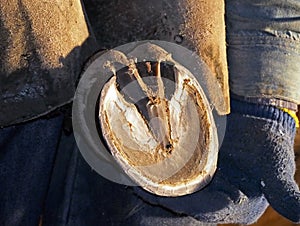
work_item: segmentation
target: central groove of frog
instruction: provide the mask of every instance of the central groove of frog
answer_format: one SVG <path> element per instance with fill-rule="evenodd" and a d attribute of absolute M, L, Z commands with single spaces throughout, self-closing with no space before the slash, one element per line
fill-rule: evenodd
<path fill-rule="evenodd" d="M 171 153 L 173 149 L 173 142 L 171 137 L 170 114 L 168 103 L 175 90 L 175 77 L 173 65 L 169 64 L 166 62 L 140 62 L 138 63 L 133 63 L 117 72 L 116 79 L 118 90 L 124 97 L 127 102 L 134 104 L 139 112 L 143 117 L 149 129 L 152 133 L 154 137 L 160 145 L 160 148 L 167 153 Z M 129 89 L 126 89 L 126 86 L 135 80 L 135 85 Z"/>

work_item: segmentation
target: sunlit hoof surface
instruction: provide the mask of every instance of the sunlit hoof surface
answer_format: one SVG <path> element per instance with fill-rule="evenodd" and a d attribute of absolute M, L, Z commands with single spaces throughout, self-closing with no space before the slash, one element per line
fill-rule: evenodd
<path fill-rule="evenodd" d="M 114 74 L 106 83 L 101 90 L 99 104 L 99 116 L 102 135 L 111 153 L 120 166 L 131 179 L 146 190 L 161 196 L 178 196 L 192 193 L 202 188 L 211 180 L 216 168 L 218 145 L 217 134 L 209 103 L 201 87 L 195 77 L 191 72 L 173 60 L 171 55 L 161 48 L 153 44 L 146 43 L 138 46 L 127 56 L 118 51 L 111 52 L 115 55 L 113 61 L 107 61 L 106 65 Z M 148 53 L 148 59 L 138 62 L 134 56 Z M 113 67 L 117 64 L 123 64 L 124 68 L 117 70 Z"/>

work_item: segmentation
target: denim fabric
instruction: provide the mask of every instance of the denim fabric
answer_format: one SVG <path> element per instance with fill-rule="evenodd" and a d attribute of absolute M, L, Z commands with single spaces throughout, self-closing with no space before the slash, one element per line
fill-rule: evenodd
<path fill-rule="evenodd" d="M 62 116 L 50 119 L 43 119 L 20 125 L 8 127 L 0 130 L 0 226 L 31 226 L 38 225 L 39 220 L 43 210 L 44 201 L 47 192 L 60 133 L 61 128 Z"/>
<path fill-rule="evenodd" d="M 149 226 L 156 225 L 175 226 L 179 225 L 190 226 L 215 226 L 215 224 L 202 223 L 191 217 L 178 215 L 172 212 L 145 202 L 134 194 L 131 188 L 126 186 L 114 183 L 105 179 L 92 170 L 82 157 L 77 147 L 73 136 L 64 136 L 63 134 L 60 144 L 53 172 L 52 180 L 45 205 L 45 209 L 43 219 L 43 226 L 91 226 L 102 225 L 109 226 L 114 225 L 127 226 Z"/>
<path fill-rule="evenodd" d="M 277 0 L 226 0 L 226 7 L 228 54 L 228 60 L 230 76 L 230 91 L 238 95 L 249 97 L 256 97 L 269 96 L 289 101 L 300 104 L 300 5 L 300 1 L 294 0 L 279 1 Z"/>

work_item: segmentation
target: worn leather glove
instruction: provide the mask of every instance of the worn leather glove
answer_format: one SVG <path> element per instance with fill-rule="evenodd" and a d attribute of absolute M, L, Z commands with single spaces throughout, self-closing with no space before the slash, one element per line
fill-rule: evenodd
<path fill-rule="evenodd" d="M 145 192 L 136 188 L 137 193 L 145 200 L 153 204 L 159 205 L 178 213 L 192 216 L 201 221 L 220 223 L 241 223 L 248 224 L 256 221 L 264 211 L 269 202 L 274 209 L 289 219 L 295 222 L 300 222 L 300 196 L 299 189 L 293 178 L 295 171 L 294 154 L 293 147 L 295 132 L 295 121 L 290 115 L 274 107 L 247 103 L 241 101 L 231 100 L 232 113 L 228 116 L 226 134 L 219 153 L 218 169 L 211 183 L 204 189 L 194 194 L 182 197 L 172 198 L 162 198 Z"/>

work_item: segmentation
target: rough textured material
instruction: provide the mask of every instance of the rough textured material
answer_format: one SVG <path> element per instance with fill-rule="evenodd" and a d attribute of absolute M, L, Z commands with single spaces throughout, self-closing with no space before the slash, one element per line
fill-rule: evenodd
<path fill-rule="evenodd" d="M 208 1 L 204 0 L 154 0 L 150 2 L 146 0 L 120 1 L 115 0 L 85 0 L 87 13 L 91 15 L 90 20 L 98 41 L 102 47 L 110 48 L 133 41 L 150 39 L 163 40 L 171 42 L 175 42 L 197 52 L 210 68 L 215 77 L 208 78 L 208 84 L 213 92 L 213 86 L 217 86 L 222 90 L 223 96 L 212 92 L 211 97 L 216 104 L 216 108 L 220 113 L 224 114 L 229 112 L 228 78 L 226 54 L 225 35 L 225 26 L 224 15 L 225 8 L 223 0 Z"/>
<path fill-rule="evenodd" d="M 95 43 L 90 36 L 89 32 L 82 9 L 80 0 L 62 1 L 53 2 L 47 1 L 15 0 L 11 1 L 0 1 L 0 87 L 0 126 L 4 126 L 33 118 L 46 113 L 71 100 L 74 94 L 76 80 L 77 80 L 84 62 L 95 50 Z"/>
<path fill-rule="evenodd" d="M 180 5 L 184 10 L 184 14 L 183 12 L 185 22 L 182 26 L 182 32 L 183 36 L 191 45 L 208 65 L 216 77 L 223 92 L 223 96 L 219 96 L 212 92 L 211 97 L 214 103 L 217 103 L 216 108 L 221 114 L 229 113 L 229 100 L 228 73 L 226 56 L 225 35 L 225 1 L 221 0 L 215 0 L 211 1 L 203 0 L 184 0 Z M 212 82 L 216 82 L 214 80 L 208 79 L 208 86 L 213 86 Z M 213 92 L 213 87 L 208 87 L 212 90 Z"/>

